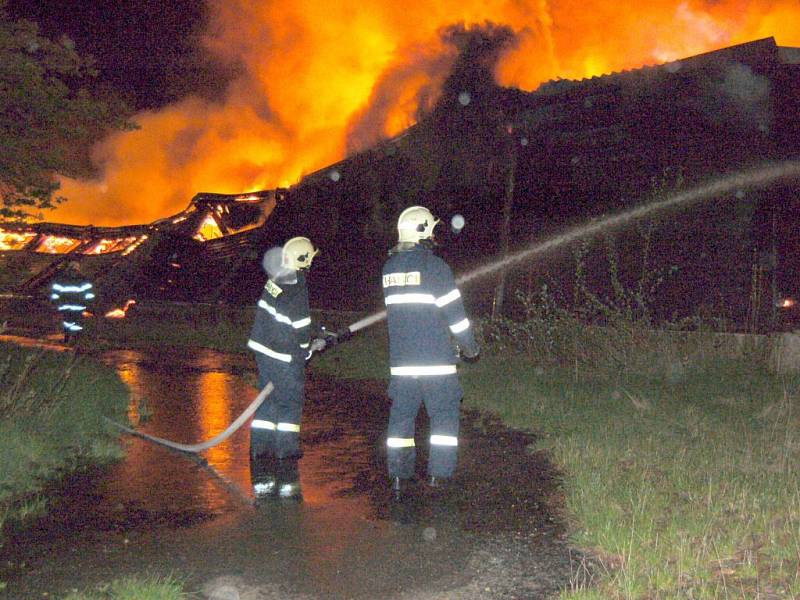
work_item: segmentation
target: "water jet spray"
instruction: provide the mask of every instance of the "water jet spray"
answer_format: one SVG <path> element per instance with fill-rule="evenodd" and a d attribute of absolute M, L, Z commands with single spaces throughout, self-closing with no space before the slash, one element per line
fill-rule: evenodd
<path fill-rule="evenodd" d="M 455 282 L 459 285 L 487 276 L 580 239 L 590 238 L 602 232 L 617 228 L 655 213 L 690 204 L 706 198 L 732 193 L 737 197 L 741 197 L 741 189 L 751 187 L 760 187 L 782 179 L 800 178 L 800 161 L 784 161 L 717 178 L 708 183 L 674 194 L 664 199 L 625 210 L 615 215 L 603 218 L 578 226 L 483 265 L 457 277 Z M 382 310 L 359 320 L 344 329 L 345 336 L 377 323 L 386 317 L 386 311 Z"/>

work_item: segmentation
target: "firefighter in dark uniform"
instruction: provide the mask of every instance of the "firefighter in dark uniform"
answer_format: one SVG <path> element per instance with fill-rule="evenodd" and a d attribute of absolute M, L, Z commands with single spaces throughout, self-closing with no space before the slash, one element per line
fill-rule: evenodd
<path fill-rule="evenodd" d="M 95 296 L 93 285 L 81 272 L 80 263 L 76 261 L 69 261 L 66 268 L 51 282 L 50 299 L 56 307 L 61 318 L 65 344 L 74 341 L 84 328 L 84 312 L 87 311 Z"/>
<path fill-rule="evenodd" d="M 274 390 L 257 410 L 251 424 L 251 456 L 253 460 L 272 457 L 279 459 L 300 457 L 299 433 L 304 397 L 305 364 L 313 352 L 324 348 L 325 342 L 320 339 L 311 340 L 311 318 L 305 274 L 317 252 L 308 238 L 296 237 L 287 241 L 283 246 L 270 249 L 264 254 L 263 265 L 269 276 L 259 300 L 248 346 L 255 354 L 261 389 L 272 381 Z"/>
<path fill-rule="evenodd" d="M 399 243 L 391 250 L 382 272 L 382 284 L 387 314 L 391 376 L 388 393 L 392 401 L 387 436 L 387 453 L 388 471 L 395 492 L 399 493 L 405 480 L 413 477 L 416 457 L 414 432 L 416 416 L 423 401 L 430 421 L 430 453 L 427 467 L 428 483 L 436 487 L 453 476 L 457 461 L 460 404 L 462 393 L 456 367 L 460 355 L 470 361 L 477 360 L 479 350 L 451 269 L 444 260 L 434 254 L 432 248 L 434 228 L 438 222 L 427 208 L 414 206 L 403 211 L 398 220 Z"/>

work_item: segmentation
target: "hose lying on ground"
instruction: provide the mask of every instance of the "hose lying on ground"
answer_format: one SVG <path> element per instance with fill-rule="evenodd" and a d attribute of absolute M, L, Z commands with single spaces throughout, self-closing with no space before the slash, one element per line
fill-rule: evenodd
<path fill-rule="evenodd" d="M 154 436 L 149 435 L 126 426 L 104 417 L 105 420 L 116 427 L 128 433 L 168 447 L 177 450 L 188 453 L 198 453 L 217 445 L 226 439 L 241 427 L 255 412 L 273 390 L 274 385 L 270 381 L 261 391 L 241 415 L 222 432 L 216 436 L 204 442 L 192 445 L 182 444 Z"/>
<path fill-rule="evenodd" d="M 268 382 L 252 402 L 239 417 L 222 432 L 210 440 L 197 444 L 182 444 L 147 434 L 136 430 L 104 417 L 107 422 L 125 432 L 181 452 L 195 454 L 215 446 L 225 440 L 242 426 L 255 412 L 274 389 L 272 382 Z M 385 317 L 385 312 L 375 315 L 366 318 L 332 336 L 333 340 L 328 340 L 331 345 L 336 345 L 337 336 L 341 341 L 345 341 L 352 336 L 352 332 L 372 324 Z"/>

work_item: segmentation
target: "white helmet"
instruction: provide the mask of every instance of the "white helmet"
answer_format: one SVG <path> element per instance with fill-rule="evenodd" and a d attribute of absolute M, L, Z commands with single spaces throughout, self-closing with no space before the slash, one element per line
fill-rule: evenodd
<path fill-rule="evenodd" d="M 404 210 L 398 218 L 398 224 L 399 242 L 404 242 L 417 243 L 421 240 L 432 239 L 434 228 L 439 222 L 427 208 L 420 206 L 413 206 Z"/>
<path fill-rule="evenodd" d="M 319 251 L 314 248 L 310 240 L 305 237 L 294 237 L 289 240 L 283 245 L 282 252 L 282 266 L 296 270 L 309 268 L 314 257 Z"/>

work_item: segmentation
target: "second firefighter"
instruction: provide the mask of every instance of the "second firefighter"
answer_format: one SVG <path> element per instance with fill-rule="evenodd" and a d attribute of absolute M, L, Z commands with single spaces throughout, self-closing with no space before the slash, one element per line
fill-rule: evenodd
<path fill-rule="evenodd" d="M 395 491 L 399 492 L 403 481 L 412 477 L 415 469 L 415 419 L 423 402 L 430 420 L 430 450 L 427 472 L 429 484 L 436 486 L 453 476 L 457 461 L 460 404 L 462 393 L 456 366 L 460 355 L 468 360 L 477 359 L 479 350 L 451 269 L 444 260 L 434 254 L 432 248 L 433 232 L 438 221 L 426 207 L 414 206 L 403 211 L 398 220 L 399 243 L 391 250 L 382 272 L 382 286 L 386 308 L 389 337 L 390 379 L 388 393 L 392 401 L 387 434 L 387 453 L 388 469 Z"/>
<path fill-rule="evenodd" d="M 73 342 L 84 329 L 84 315 L 95 298 L 93 284 L 83 274 L 79 262 L 72 260 L 67 263 L 66 269 L 59 273 L 52 283 L 50 290 L 50 298 L 56 307 L 62 322 L 63 334 L 65 343 Z"/>
<path fill-rule="evenodd" d="M 258 302 L 255 319 L 247 346 L 254 352 L 259 377 L 259 385 L 262 389 L 271 381 L 274 387 L 272 392 L 257 410 L 251 424 L 251 458 L 256 459 L 272 457 L 280 459 L 301 456 L 299 437 L 304 398 L 305 364 L 313 352 L 321 350 L 326 343 L 320 339 L 311 340 L 311 319 L 305 272 L 318 252 L 307 237 L 296 237 L 289 240 L 281 247 L 272 248 L 265 253 L 262 265 L 269 276 Z"/>

